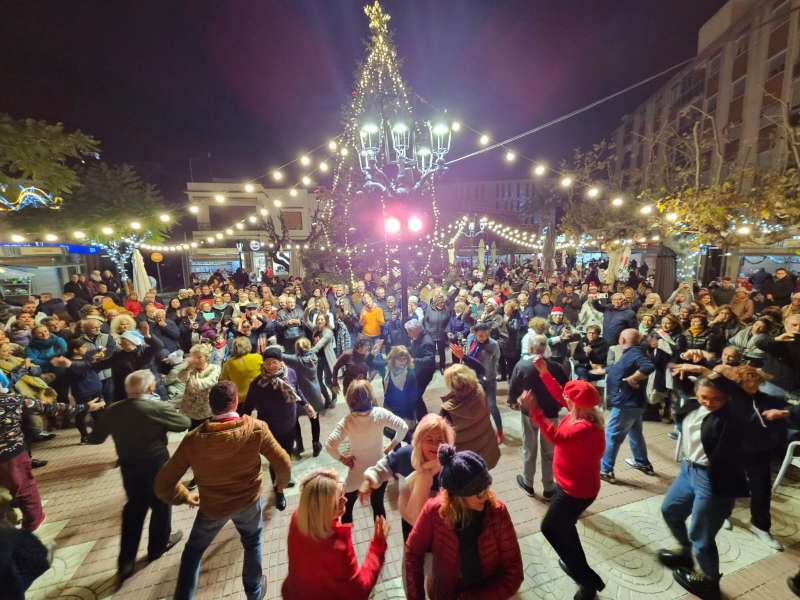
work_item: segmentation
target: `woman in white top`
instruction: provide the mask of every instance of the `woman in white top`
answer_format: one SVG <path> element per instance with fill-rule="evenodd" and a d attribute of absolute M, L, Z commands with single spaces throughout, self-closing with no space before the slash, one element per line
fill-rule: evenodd
<path fill-rule="evenodd" d="M 347 503 L 345 513 L 342 517 L 342 523 L 352 523 L 352 512 L 358 496 L 358 489 L 364 478 L 365 471 L 376 463 L 383 455 L 388 454 L 397 446 L 406 435 L 408 427 L 403 420 L 384 408 L 375 406 L 370 382 L 365 380 L 355 380 L 347 389 L 346 400 L 351 412 L 338 423 L 326 442 L 326 449 L 328 453 L 348 467 L 349 471 L 344 488 Z M 383 501 L 386 485 L 385 481 L 381 486 L 371 492 L 371 504 L 374 518 L 386 516 Z M 383 431 L 385 427 L 395 431 L 394 438 L 383 448 Z M 339 447 L 345 439 L 349 440 L 350 453 L 346 455 L 339 452 Z"/>

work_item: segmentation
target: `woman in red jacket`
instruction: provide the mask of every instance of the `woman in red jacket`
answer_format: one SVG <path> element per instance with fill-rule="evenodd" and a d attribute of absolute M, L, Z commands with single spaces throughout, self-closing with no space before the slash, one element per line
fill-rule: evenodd
<path fill-rule="evenodd" d="M 532 392 L 528 389 L 520 397 L 520 402 L 527 410 L 533 422 L 554 446 L 553 469 L 557 487 L 541 526 L 542 533 L 560 557 L 559 564 L 563 571 L 579 585 L 579 589 L 574 596 L 574 600 L 592 600 L 605 586 L 603 580 L 588 564 L 577 532 L 576 523 L 581 514 L 592 504 L 600 489 L 600 463 L 605 447 L 602 415 L 595 408 L 600 402 L 599 392 L 590 382 L 577 380 L 569 381 L 562 389 L 549 372 L 545 361 L 537 356 L 533 362 L 552 397 L 558 400 L 570 412 L 556 427 L 544 416 Z"/>
<path fill-rule="evenodd" d="M 456 453 L 454 446 L 442 444 L 439 449 L 441 491 L 438 496 L 427 501 L 417 519 L 407 541 L 404 562 L 404 576 L 407 598 L 411 600 L 425 600 L 424 564 L 426 552 L 431 552 L 433 560 L 432 573 L 427 583 L 427 592 L 431 600 L 509 598 L 517 591 L 523 580 L 523 568 L 518 540 L 510 517 L 504 504 L 498 501 L 490 487 L 492 479 L 481 456 L 469 450 Z"/>
<path fill-rule="evenodd" d="M 376 518 L 373 538 L 365 559 L 360 567 L 357 562 L 351 537 L 353 524 L 341 524 L 340 517 L 344 514 L 346 502 L 343 487 L 335 470 L 320 469 L 311 473 L 301 484 L 299 507 L 292 516 L 288 538 L 288 574 L 282 585 L 282 595 L 286 600 L 317 598 L 351 600 L 367 599 L 376 583 L 384 562 L 389 528 L 384 517 Z"/>

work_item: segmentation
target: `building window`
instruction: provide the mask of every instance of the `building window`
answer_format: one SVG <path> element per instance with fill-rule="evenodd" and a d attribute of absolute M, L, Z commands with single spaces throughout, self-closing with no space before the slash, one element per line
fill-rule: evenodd
<path fill-rule="evenodd" d="M 743 96 L 745 92 L 746 80 L 746 76 L 742 76 L 732 84 L 732 101 Z"/>
<path fill-rule="evenodd" d="M 769 19 L 771 32 L 775 30 L 784 24 L 789 19 L 790 13 L 790 0 L 777 0 L 774 4 Z"/>
<path fill-rule="evenodd" d="M 716 94 L 706 99 L 706 107 L 705 112 L 713 116 L 717 108 L 717 103 L 718 97 Z"/>
<path fill-rule="evenodd" d="M 767 74 L 766 79 L 768 80 L 777 75 L 782 73 L 785 67 L 786 57 L 786 51 L 784 51 L 767 60 Z"/>
<path fill-rule="evenodd" d="M 722 59 L 721 52 L 717 52 L 709 61 L 708 74 L 708 78 L 711 79 L 718 77 L 721 69 L 721 65 Z"/>
<path fill-rule="evenodd" d="M 734 45 L 734 55 L 737 57 L 746 53 L 748 49 L 749 37 L 750 33 L 749 29 L 745 29 L 736 39 Z"/>
<path fill-rule="evenodd" d="M 302 212 L 298 211 L 281 211 L 281 215 L 286 225 L 289 230 L 303 230 L 303 225 Z"/>

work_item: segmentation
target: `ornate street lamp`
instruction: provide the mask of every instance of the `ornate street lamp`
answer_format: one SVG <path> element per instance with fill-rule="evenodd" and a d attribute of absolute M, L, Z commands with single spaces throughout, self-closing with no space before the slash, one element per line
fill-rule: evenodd
<path fill-rule="evenodd" d="M 367 123 L 362 126 L 359 137 L 360 141 L 359 164 L 365 179 L 363 192 L 376 192 L 393 197 L 401 197 L 417 191 L 433 174 L 446 170 L 446 156 L 450 149 L 451 139 L 451 127 L 445 123 L 432 124 L 429 122 L 423 123 L 428 132 L 429 144 L 417 144 L 414 128 L 402 121 L 392 123 L 387 121 L 380 124 Z"/>

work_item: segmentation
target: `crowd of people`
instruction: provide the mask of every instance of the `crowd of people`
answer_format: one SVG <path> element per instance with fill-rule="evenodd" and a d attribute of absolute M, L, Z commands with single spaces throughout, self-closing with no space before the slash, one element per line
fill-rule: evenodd
<path fill-rule="evenodd" d="M 440 277 L 428 277 L 411 291 L 404 308 L 397 276 L 368 272 L 350 284 L 269 277 L 257 284 L 241 269 L 232 275 L 217 272 L 168 297 L 151 290 L 139 298 L 110 271 L 73 275 L 60 294 L 40 294 L 19 307 L 0 303 L 0 482 L 22 514 L 20 529 L 0 529 L 20 546 L 37 546 L 24 534 L 38 529 L 45 516 L 32 470 L 47 462 L 34 457 L 36 444 L 74 422 L 82 444 L 98 444 L 112 436 L 126 495 L 116 585 L 132 576 L 145 517 L 150 509 L 147 559 L 154 562 L 182 539 L 171 527 L 171 505 L 186 504 L 199 509 L 181 559 L 175 598 L 193 598 L 205 550 L 225 523 L 233 520 L 244 548 L 243 585 L 250 600 L 267 593 L 261 563 L 263 531 L 262 456 L 268 461 L 274 508 L 284 510 L 294 460 L 308 459 L 303 430 L 308 419 L 313 458 L 325 451 L 348 469 L 343 482 L 333 470 L 316 470 L 300 483 L 300 504 L 292 517 L 288 541 L 289 572 L 281 590 L 285 598 L 366 598 L 378 579 L 386 553 L 387 521 L 383 495 L 390 480 L 402 480 L 399 504 L 405 551 L 402 574 L 408 598 L 511 597 L 523 582 L 523 566 L 516 534 L 506 507 L 490 487 L 506 436 L 497 403 L 498 382 L 508 381 L 508 406 L 521 414 L 523 468 L 515 480 L 524 493 L 535 498 L 537 459 L 540 465 L 541 500 L 549 505 L 540 529 L 559 556 L 561 569 L 577 584 L 576 599 L 592 599 L 606 584 L 587 562 L 575 524 L 605 483 L 616 484 L 617 454 L 626 437 L 632 453 L 624 465 L 653 476 L 642 422 L 656 419 L 672 424 L 681 467 L 662 504 L 662 514 L 678 545 L 657 554 L 681 586 L 703 598 L 718 598 L 721 573 L 715 540 L 739 497 L 750 496 L 751 532 L 777 552 L 783 546 L 771 533 L 771 464 L 800 425 L 796 400 L 800 387 L 800 288 L 787 270 L 758 271 L 745 281 L 719 277 L 704 287 L 686 280 L 665 299 L 655 292 L 648 266 L 632 264 L 625 280 L 608 283 L 604 265 L 594 262 L 545 275 L 538 263 L 529 262 L 482 271 L 453 267 Z M 367 557 L 359 567 L 353 549 L 350 526 L 358 499 L 370 503 L 376 527 Z M 325 440 L 321 438 L 319 416 L 343 398 L 348 411 Z M 40 570 L 30 566 L 14 572 L 20 593 L 48 564 L 39 548 Z M 435 407 L 423 395 L 439 370 L 448 392 Z M 167 448 L 167 433 L 189 430 L 171 457 Z M 800 574 L 788 584 L 800 596 Z"/>

